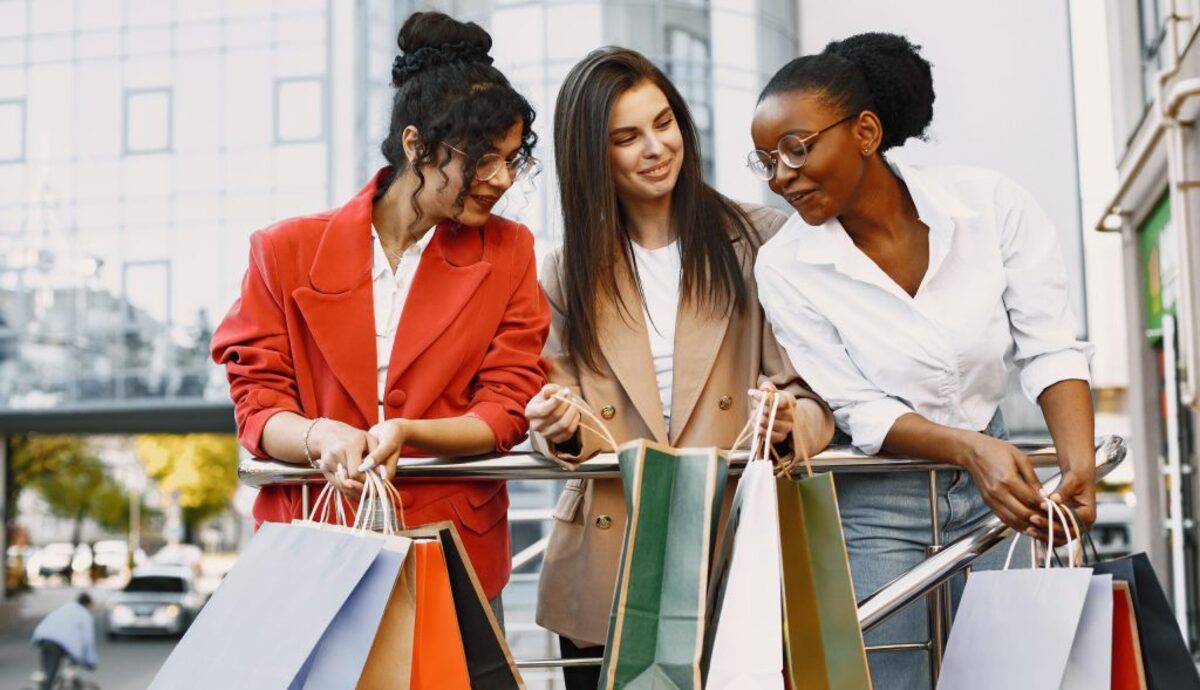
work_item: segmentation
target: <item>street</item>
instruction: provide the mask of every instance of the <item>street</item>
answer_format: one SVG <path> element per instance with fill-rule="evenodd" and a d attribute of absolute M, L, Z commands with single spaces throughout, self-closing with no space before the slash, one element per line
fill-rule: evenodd
<path fill-rule="evenodd" d="M 4 690 L 23 690 L 31 687 L 30 674 L 38 668 L 38 658 L 29 640 L 34 628 L 45 615 L 75 597 L 82 590 L 74 587 L 40 587 L 19 597 L 22 621 L 19 625 L 0 630 L 0 687 Z M 98 628 L 97 638 L 99 666 L 96 672 L 84 675 L 105 690 L 145 690 L 178 640 L 168 637 L 124 638 L 108 641 Z M 557 647 L 546 632 L 533 624 L 533 603 L 536 585 L 533 580 L 517 578 L 505 591 L 505 616 L 514 658 L 527 658 L 557 656 Z M 552 690 L 559 687 L 559 671 L 555 669 L 530 669 L 522 674 L 531 690 Z M 94 611 L 101 611 L 105 600 L 115 590 L 101 586 L 87 589 L 95 600 Z"/>
<path fill-rule="evenodd" d="M 75 597 L 80 590 L 74 587 L 37 588 L 20 597 L 22 620 L 18 626 L 0 632 L 0 688 L 15 690 L 32 687 L 29 675 L 38 668 L 37 655 L 29 640 L 35 625 L 50 611 Z M 175 638 L 149 638 L 108 640 L 99 633 L 97 639 L 99 666 L 96 672 L 84 675 L 105 690 L 142 690 L 147 687 L 175 644 Z M 90 587 L 89 592 L 95 600 L 94 610 L 99 610 L 111 590 Z"/>

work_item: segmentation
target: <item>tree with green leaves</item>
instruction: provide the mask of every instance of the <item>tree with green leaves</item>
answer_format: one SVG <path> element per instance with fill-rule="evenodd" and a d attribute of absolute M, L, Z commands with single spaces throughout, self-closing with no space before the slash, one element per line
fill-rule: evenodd
<path fill-rule="evenodd" d="M 53 515 L 74 520 L 73 543 L 79 544 L 84 520 L 92 517 L 103 529 L 120 530 L 127 526 L 129 497 L 126 489 L 109 475 L 105 466 L 82 437 L 58 435 L 31 435 L 10 440 L 13 482 L 7 499 L 12 506 L 23 489 L 32 489 L 43 499 Z"/>

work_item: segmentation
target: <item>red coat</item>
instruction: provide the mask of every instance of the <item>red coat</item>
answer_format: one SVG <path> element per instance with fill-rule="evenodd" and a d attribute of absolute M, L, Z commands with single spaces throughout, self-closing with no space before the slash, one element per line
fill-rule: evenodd
<path fill-rule="evenodd" d="M 365 430 L 377 421 L 378 411 L 372 279 L 372 199 L 383 171 L 341 209 L 281 222 L 251 235 L 250 262 L 239 297 L 217 330 L 212 343 L 214 359 L 227 368 L 241 443 L 257 457 L 266 458 L 261 443 L 264 424 L 275 413 L 288 410 L 309 418 L 328 417 Z M 521 441 L 527 430 L 523 407 L 545 382 L 546 366 L 540 355 L 549 328 L 550 312 L 537 280 L 533 238 L 526 226 L 493 215 L 482 228 L 459 227 L 451 222 L 441 224 L 423 253 L 400 320 L 389 365 L 384 408 L 386 418 L 432 419 L 472 414 L 491 426 L 500 452 Z M 504 482 L 466 480 L 457 482 L 398 481 L 408 525 L 454 520 L 488 597 L 499 595 L 512 569 Z M 298 487 L 270 487 L 262 489 L 254 505 L 255 522 L 289 520 L 301 516 Z"/>

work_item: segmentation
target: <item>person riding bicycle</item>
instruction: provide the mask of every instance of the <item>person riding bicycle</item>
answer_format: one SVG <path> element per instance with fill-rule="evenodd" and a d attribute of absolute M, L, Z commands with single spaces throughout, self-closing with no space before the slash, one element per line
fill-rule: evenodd
<path fill-rule="evenodd" d="M 43 674 L 42 690 L 53 688 L 65 657 L 88 670 L 95 670 L 97 663 L 96 644 L 91 597 L 85 592 L 72 601 L 51 612 L 36 628 L 32 637 L 33 645 L 39 649 Z"/>

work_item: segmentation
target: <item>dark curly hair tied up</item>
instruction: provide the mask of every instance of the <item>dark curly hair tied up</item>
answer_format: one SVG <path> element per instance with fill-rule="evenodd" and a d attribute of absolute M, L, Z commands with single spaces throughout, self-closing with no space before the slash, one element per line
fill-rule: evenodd
<path fill-rule="evenodd" d="M 900 145 L 912 138 L 923 139 L 932 120 L 935 97 L 930 63 L 920 54 L 920 47 L 897 34 L 871 32 L 829 43 L 820 54 L 799 57 L 784 65 L 770 80 L 759 97 L 760 102 L 772 94 L 796 91 L 811 91 L 819 94 L 831 105 L 848 115 L 867 110 L 875 112 L 883 126 L 882 152 Z"/>
<path fill-rule="evenodd" d="M 399 31 L 397 42 L 401 54 L 393 62 L 392 84 L 395 88 L 388 135 L 381 145 L 381 152 L 398 175 L 411 169 L 419 181 L 412 197 L 413 205 L 420 214 L 417 198 L 427 183 L 422 168 L 431 164 L 437 165 L 444 185 L 449 181 L 443 169 L 453 159 L 446 156 L 443 143 L 465 152 L 464 174 L 466 182 L 457 197 L 460 206 L 469 190 L 478 160 L 518 122 L 522 127 L 521 145 L 516 155 L 531 158 L 538 137 L 532 130 L 535 114 L 529 103 L 492 64 L 490 35 L 476 23 L 463 23 L 439 12 L 418 12 L 409 16 Z M 410 126 L 415 127 L 421 136 L 420 154 L 410 162 L 403 147 L 403 131 Z M 394 176 L 379 185 L 377 195 L 383 195 Z"/>
<path fill-rule="evenodd" d="M 464 42 L 439 46 L 425 46 L 411 53 L 397 56 L 393 62 L 392 75 L 392 86 L 399 87 L 411 76 L 429 67 L 457 62 L 475 62 L 485 65 L 491 65 L 494 61 L 487 53 L 486 49 Z"/>

